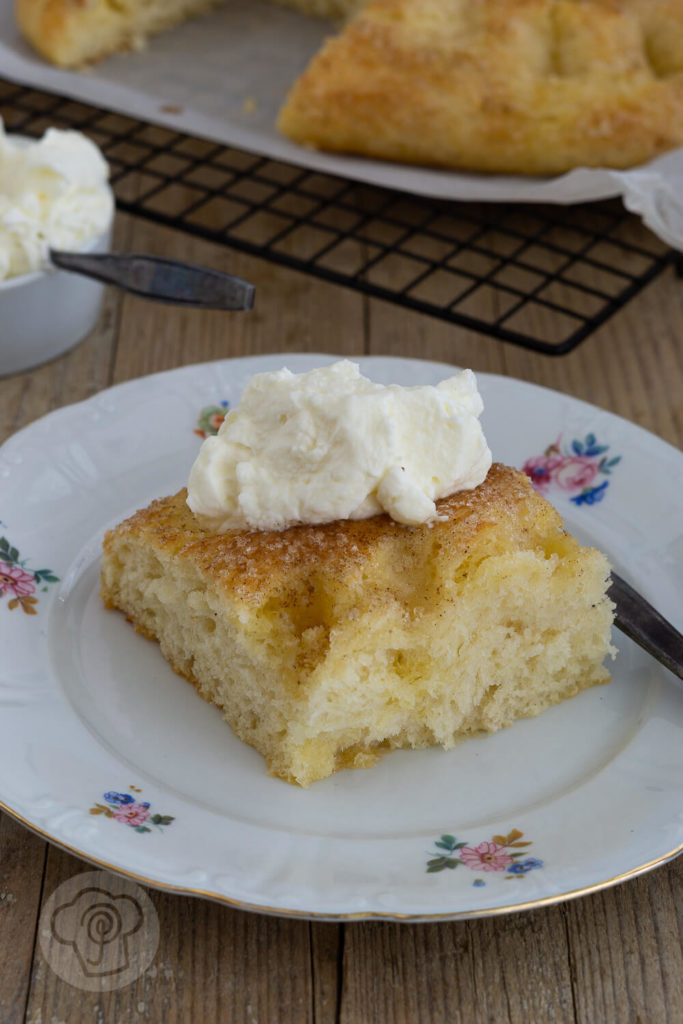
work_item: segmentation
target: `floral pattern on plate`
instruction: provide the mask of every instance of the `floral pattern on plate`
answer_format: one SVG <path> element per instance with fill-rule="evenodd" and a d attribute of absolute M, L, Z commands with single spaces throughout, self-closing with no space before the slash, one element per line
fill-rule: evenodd
<path fill-rule="evenodd" d="M 533 857 L 525 857 L 521 850 L 532 845 L 532 841 L 521 841 L 524 833 L 517 829 L 513 829 L 506 835 L 494 835 L 491 841 L 483 841 L 475 846 L 468 845 L 467 841 L 458 841 L 454 835 L 444 834 L 434 843 L 437 849 L 427 862 L 427 873 L 436 873 L 463 865 L 476 872 L 505 872 L 505 879 L 523 878 L 529 871 L 543 867 L 543 861 Z M 477 878 L 472 884 L 479 887 L 486 884 L 482 878 Z"/>
<path fill-rule="evenodd" d="M 4 533 L 36 567 L 50 564 L 61 578 L 78 566 L 64 600 L 53 600 L 61 584 L 50 585 L 32 620 L 1 608 L 0 717 L 12 742 L 0 742 L 0 802 L 58 844 L 158 887 L 270 913 L 334 920 L 457 920 L 547 904 L 609 886 L 673 857 L 683 841 L 680 812 L 683 751 L 675 732 L 683 723 L 683 707 L 635 644 L 613 664 L 615 686 L 594 688 L 543 721 L 535 719 L 480 741 L 500 745 L 496 757 L 478 757 L 479 743 L 462 743 L 454 752 L 398 756 L 390 794 L 383 773 L 338 773 L 325 798 L 325 829 L 314 801 L 265 775 L 262 764 L 217 730 L 208 730 L 200 761 L 187 738 L 194 701 L 161 700 L 149 671 L 148 644 L 117 644 L 119 620 L 90 604 L 97 571 L 83 559 L 83 500 L 91 502 L 93 528 L 112 520 L 112 493 L 121 510 L 145 506 L 151 496 L 176 490 L 178 459 L 189 465 L 201 442 L 193 432 L 201 408 L 224 397 L 234 409 L 240 381 L 283 364 L 279 355 L 192 366 L 129 382 L 53 413 L 10 438 L 1 456 Z M 486 433 L 493 450 L 520 467 L 562 433 L 565 443 L 590 431 L 623 461 L 613 471 L 605 500 L 575 513 L 610 531 L 610 553 L 619 564 L 658 564 L 647 596 L 666 605 L 683 570 L 676 510 L 683 454 L 632 423 L 530 384 L 480 373 L 478 381 L 487 409 Z M 523 873 L 467 867 L 427 874 L 426 860 L 451 854 L 433 843 L 441 837 L 433 821 L 473 849 L 516 826 L 534 845 L 507 849 Z M 94 800 L 107 807 L 100 785 L 122 792 L 177 820 L 158 835 L 134 840 L 125 821 L 87 814 Z M 397 384 L 439 383 L 453 367 L 383 357 L 359 358 L 364 374 Z M 321 356 L 287 354 L 289 369 L 301 373 L 320 365 Z M 164 763 L 164 781 L 139 795 L 124 779 L 154 779 Z M 35 750 L 53 750 L 55 739 L 70 754 L 58 765 Z M 508 822 L 464 830 L 457 822 L 494 821 L 515 806 Z M 521 769 L 515 729 L 528 729 Z M 205 767 L 218 762 L 227 768 L 227 784 Z M 211 710 L 203 701 L 195 719 L 198 731 Z M 183 424 L 181 448 L 167 421 Z M 553 768 L 546 773 L 532 768 L 546 763 L 550 748 Z M 54 462 L 59 461 L 61 486 L 54 488 Z M 49 817 L 33 793 L 49 798 Z M 93 606 L 103 629 L 90 629 Z M 544 869 L 531 867 L 530 858 L 543 858 Z M 649 827 L 629 828 L 635 815 Z M 302 810 L 294 822 L 288 800 Z M 102 451 L 119 452 L 120 459 L 104 459 Z M 42 627 L 49 614 L 52 642 Z M 598 543 L 588 522 L 586 541 Z M 661 787 L 662 772 L 673 784 Z M 556 492 L 573 509 L 566 492 Z"/>
<path fill-rule="evenodd" d="M 0 538 L 0 596 L 10 596 L 7 607 L 11 611 L 20 606 L 26 614 L 37 615 L 36 606 L 38 599 L 35 594 L 38 587 L 43 592 L 47 591 L 46 584 L 58 582 L 59 578 L 49 569 L 30 570 L 26 568 L 27 559 L 21 560 L 19 552 L 4 536 Z"/>
<path fill-rule="evenodd" d="M 204 439 L 208 436 L 215 436 L 218 432 L 226 416 L 229 405 L 229 401 L 223 400 L 217 405 L 209 405 L 202 408 L 197 421 L 197 426 L 194 430 L 195 434 Z"/>
<path fill-rule="evenodd" d="M 150 802 L 142 801 L 128 793 L 123 793 L 115 791 L 108 791 L 103 794 L 104 804 L 97 802 L 91 807 L 89 812 L 92 816 L 102 814 L 119 822 L 133 828 L 136 832 L 145 833 L 151 832 L 150 824 L 156 826 L 160 832 L 175 820 L 173 816 L 150 812 Z M 143 791 L 132 784 L 129 788 L 139 795 Z"/>
<path fill-rule="evenodd" d="M 588 433 L 583 441 L 575 438 L 569 446 L 562 447 L 562 435 L 541 454 L 527 459 L 522 469 L 530 478 L 533 485 L 540 494 L 553 488 L 571 494 L 570 500 L 577 505 L 592 505 L 602 500 L 609 485 L 609 480 L 600 478 L 610 475 L 613 469 L 621 460 L 621 455 L 608 457 L 609 446 L 598 444 L 594 433 Z"/>

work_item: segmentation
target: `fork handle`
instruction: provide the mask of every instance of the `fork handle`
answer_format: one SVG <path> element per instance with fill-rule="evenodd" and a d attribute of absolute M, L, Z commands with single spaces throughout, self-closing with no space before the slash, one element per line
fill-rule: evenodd
<path fill-rule="evenodd" d="M 608 593 L 616 605 L 615 623 L 623 632 L 664 665 L 680 679 L 683 679 L 683 635 L 624 580 L 612 571 L 612 583 Z"/>
<path fill-rule="evenodd" d="M 136 295 L 176 305 L 223 310 L 251 310 L 254 302 L 254 286 L 232 275 L 217 270 L 146 254 L 87 254 L 64 252 L 52 249 L 50 253 L 50 261 L 61 269 L 81 274 L 107 284 L 111 284 Z"/>

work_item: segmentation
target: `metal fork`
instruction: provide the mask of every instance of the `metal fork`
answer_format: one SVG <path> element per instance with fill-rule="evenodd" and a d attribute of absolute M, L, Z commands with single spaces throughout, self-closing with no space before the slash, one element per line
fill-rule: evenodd
<path fill-rule="evenodd" d="M 621 577 L 612 571 L 609 595 L 616 605 L 615 623 L 623 632 L 664 665 L 680 679 L 683 679 L 683 635 Z"/>

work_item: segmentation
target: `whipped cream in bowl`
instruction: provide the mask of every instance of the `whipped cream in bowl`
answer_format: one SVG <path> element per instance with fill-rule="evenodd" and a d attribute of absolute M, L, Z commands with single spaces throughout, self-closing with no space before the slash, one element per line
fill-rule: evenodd
<path fill-rule="evenodd" d="M 52 268 L 49 259 L 49 248 L 81 252 L 108 252 L 114 213 L 114 197 L 108 182 L 108 165 L 98 147 L 82 133 L 49 128 L 39 140 L 6 134 L 0 119 L 0 374 L 19 372 L 51 359 L 75 345 L 92 329 L 98 317 L 104 292 L 102 284 Z"/>
<path fill-rule="evenodd" d="M 434 386 L 382 386 L 362 376 L 357 364 L 344 360 L 296 376 L 287 369 L 256 375 L 248 383 L 236 408 L 228 414 L 218 434 L 205 439 L 191 471 L 188 486 L 188 505 L 207 529 L 217 532 L 235 529 L 280 530 L 296 524 L 367 518 L 384 512 L 400 523 L 413 526 L 436 518 L 436 501 L 458 491 L 476 488 L 486 477 L 492 458 L 479 421 L 483 406 L 472 371 L 464 370 Z"/>
<path fill-rule="evenodd" d="M 49 248 L 82 252 L 110 229 L 115 201 L 108 181 L 108 166 L 98 147 L 81 132 L 51 128 L 38 140 L 7 135 L 0 120 L 0 282 L 47 268 Z"/>

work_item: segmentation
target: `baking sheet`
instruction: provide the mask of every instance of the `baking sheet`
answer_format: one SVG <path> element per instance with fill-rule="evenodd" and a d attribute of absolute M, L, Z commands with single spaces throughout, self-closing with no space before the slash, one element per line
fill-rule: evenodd
<path fill-rule="evenodd" d="M 81 73 L 52 68 L 24 42 L 14 24 L 12 0 L 0 0 L 0 74 L 12 81 L 56 93 L 234 147 L 323 172 L 422 195 L 453 200 L 573 203 L 623 194 L 625 177 L 606 170 L 578 169 L 555 179 L 535 179 L 442 171 L 364 159 L 319 153 L 283 139 L 275 129 L 275 117 L 288 87 L 334 28 L 327 22 L 311 18 L 260 0 L 233 0 L 213 12 L 151 39 L 144 51 L 116 55 Z"/>

